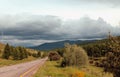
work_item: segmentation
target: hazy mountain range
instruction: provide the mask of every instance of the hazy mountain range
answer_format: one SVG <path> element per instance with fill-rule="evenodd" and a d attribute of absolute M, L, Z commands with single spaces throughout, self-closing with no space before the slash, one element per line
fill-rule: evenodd
<path fill-rule="evenodd" d="M 63 48 L 65 43 L 74 44 L 83 44 L 90 43 L 95 41 L 97 40 L 78 40 L 74 41 L 68 40 L 64 40 L 66 41 L 61 41 L 49 43 L 45 43 L 37 46 L 28 47 L 32 49 L 43 50 L 50 50 L 58 48 Z"/>

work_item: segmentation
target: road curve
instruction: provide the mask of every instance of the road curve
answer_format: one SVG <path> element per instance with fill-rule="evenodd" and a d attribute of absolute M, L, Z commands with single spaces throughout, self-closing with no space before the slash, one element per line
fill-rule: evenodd
<path fill-rule="evenodd" d="M 38 68 L 44 64 L 47 59 L 48 58 L 43 58 L 45 59 L 40 59 L 33 61 L 19 64 L 10 66 L 2 67 L 0 69 L 0 77 L 30 77 L 36 72 Z"/>

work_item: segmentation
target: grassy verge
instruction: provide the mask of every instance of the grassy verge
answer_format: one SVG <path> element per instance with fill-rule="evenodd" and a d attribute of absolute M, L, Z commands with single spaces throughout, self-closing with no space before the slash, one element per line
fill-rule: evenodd
<path fill-rule="evenodd" d="M 53 61 L 52 62 L 48 61 L 47 61 L 43 67 L 40 67 L 40 68 L 36 74 L 35 73 L 34 77 L 46 77 L 50 76 L 55 77 L 68 77 L 69 74 L 74 71 L 72 67 L 68 67 L 64 68 L 59 67 L 57 62 Z"/>
<path fill-rule="evenodd" d="M 103 72 L 103 69 L 98 67 L 92 66 L 88 66 L 85 68 L 80 69 L 85 72 L 86 72 L 86 77 L 113 77 L 112 74 Z"/>
<path fill-rule="evenodd" d="M 106 74 L 102 73 L 102 69 L 97 67 L 91 66 L 85 67 L 87 68 L 81 68 L 79 71 L 77 68 L 71 67 L 67 67 L 63 68 L 59 67 L 59 64 L 57 62 L 53 61 L 47 61 L 44 66 L 40 67 L 40 68 L 37 72 L 33 77 L 72 77 L 70 75 L 76 72 L 81 71 L 85 73 L 85 77 L 112 77 L 112 75 L 110 74 Z"/>
<path fill-rule="evenodd" d="M 37 59 L 35 58 L 30 56 L 30 57 L 27 58 L 22 60 L 12 60 L 0 59 L 0 67 L 12 65 L 21 63 L 31 61 Z"/>

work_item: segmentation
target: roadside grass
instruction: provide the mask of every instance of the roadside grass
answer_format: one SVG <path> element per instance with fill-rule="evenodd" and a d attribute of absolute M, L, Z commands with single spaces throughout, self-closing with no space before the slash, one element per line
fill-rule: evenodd
<path fill-rule="evenodd" d="M 103 72 L 103 69 L 99 67 L 88 65 L 90 66 L 85 67 L 87 68 L 82 68 L 81 71 L 86 72 L 86 77 L 112 77 L 114 76 L 110 73 L 107 73 Z"/>
<path fill-rule="evenodd" d="M 106 74 L 102 72 L 103 70 L 104 69 L 93 66 L 89 66 L 82 68 L 79 69 L 74 67 L 64 67 L 66 68 L 59 67 L 59 63 L 58 63 L 55 61 L 47 61 L 43 66 L 39 68 L 39 69 L 35 75 L 32 77 L 73 77 L 71 75 L 79 71 L 80 73 L 80 71 L 85 73 L 85 77 L 113 77 L 112 74 L 107 73 L 109 74 Z M 83 76 L 79 76 L 77 77 L 81 77 Z"/>
<path fill-rule="evenodd" d="M 0 67 L 13 65 L 16 64 L 22 63 L 30 61 L 37 59 L 31 56 L 28 57 L 28 58 L 21 60 L 11 60 L 1 59 L 0 57 Z"/>
<path fill-rule="evenodd" d="M 70 74 L 77 69 L 72 70 L 74 69 L 72 67 L 68 67 L 64 68 L 59 67 L 59 64 L 55 61 L 48 61 L 45 63 L 46 64 L 41 67 L 40 68 L 37 72 L 33 77 L 50 77 L 48 76 L 55 77 L 69 77 Z"/>

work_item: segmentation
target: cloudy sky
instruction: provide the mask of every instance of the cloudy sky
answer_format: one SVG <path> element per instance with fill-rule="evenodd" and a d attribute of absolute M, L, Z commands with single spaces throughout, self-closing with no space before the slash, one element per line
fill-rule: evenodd
<path fill-rule="evenodd" d="M 120 35 L 120 26 L 119 28 L 120 22 L 120 0 L 0 0 L 0 41 L 5 43 L 9 43 L 12 45 L 18 45 L 29 46 L 38 45 L 46 42 L 50 42 L 62 40 L 69 40 L 86 39 L 90 39 L 101 38 L 106 37 L 109 31 L 114 35 Z"/>

